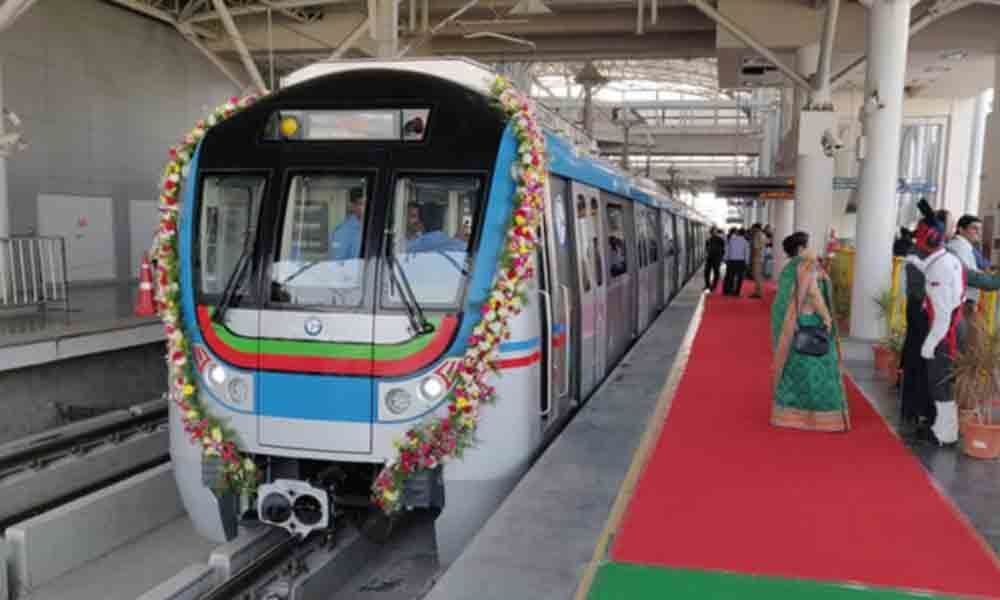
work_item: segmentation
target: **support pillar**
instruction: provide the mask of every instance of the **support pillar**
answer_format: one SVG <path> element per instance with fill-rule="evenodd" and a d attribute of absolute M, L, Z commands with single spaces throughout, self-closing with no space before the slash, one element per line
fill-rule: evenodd
<path fill-rule="evenodd" d="M 798 92 L 799 125 L 796 160 L 794 230 L 809 233 L 810 247 L 820 257 L 825 253 L 832 218 L 834 162 L 832 154 L 825 151 L 821 141 L 825 132 L 836 128 L 835 113 L 828 109 L 812 110 L 810 105 L 813 98 L 804 98 L 805 94 Z M 820 51 L 818 43 L 800 49 L 797 54 L 797 70 L 805 74 L 816 73 Z M 829 104 L 828 98 L 818 104 Z"/>
<path fill-rule="evenodd" d="M 979 210 L 980 186 L 982 173 L 989 100 L 989 90 L 978 94 L 975 105 L 972 139 L 972 148 L 970 158 L 970 167 L 967 174 L 966 195 L 964 214 L 977 214 Z"/>
<path fill-rule="evenodd" d="M 868 56 L 863 126 L 867 142 L 867 152 L 860 170 L 857 223 L 857 253 L 855 258 L 851 309 L 851 333 L 856 337 L 873 339 L 881 336 L 877 306 L 873 299 L 889 286 L 892 264 L 892 245 L 894 240 L 897 208 L 896 178 L 899 166 L 903 96 L 911 10 L 911 0 L 875 0 L 870 7 L 867 28 Z"/>
<path fill-rule="evenodd" d="M 373 31 L 376 44 L 377 58 L 392 58 L 396 56 L 398 51 L 398 5 L 396 0 L 368 0 L 377 3 Z"/>
<path fill-rule="evenodd" d="M 0 238 L 8 237 L 10 233 L 9 216 L 7 169 L 7 163 L 6 158 L 0 156 Z M 2 55 L 0 58 L 0 108 L 4 107 L 4 67 Z M 0 114 L 0 137 L 5 133 L 5 118 Z M 0 265 L 0 269 L 4 268 Z"/>

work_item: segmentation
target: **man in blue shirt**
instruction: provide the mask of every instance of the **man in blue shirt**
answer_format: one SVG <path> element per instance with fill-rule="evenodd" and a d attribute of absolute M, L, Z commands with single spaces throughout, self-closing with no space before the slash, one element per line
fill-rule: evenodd
<path fill-rule="evenodd" d="M 469 243 L 451 237 L 443 231 L 444 227 L 445 207 L 428 201 L 428 203 L 420 205 L 421 220 L 423 225 L 423 231 L 414 239 L 407 244 L 408 251 L 413 253 L 443 251 L 452 252 L 465 252 Z"/>
<path fill-rule="evenodd" d="M 331 236 L 330 243 L 330 255 L 332 260 L 346 260 L 360 258 L 363 241 L 365 202 L 364 194 L 362 188 L 354 188 L 350 191 L 347 215 L 344 221 L 336 227 Z"/>

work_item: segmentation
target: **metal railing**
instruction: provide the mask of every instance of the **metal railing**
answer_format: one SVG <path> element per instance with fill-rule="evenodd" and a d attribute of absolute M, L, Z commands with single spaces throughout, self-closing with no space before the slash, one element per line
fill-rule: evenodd
<path fill-rule="evenodd" d="M 13 236 L 8 238 L 0 237 L 0 310 L 32 306 L 36 306 L 42 309 L 48 308 L 50 304 L 61 304 L 64 310 L 69 310 L 68 285 L 68 275 L 65 240 L 61 237 L 27 236 Z"/>

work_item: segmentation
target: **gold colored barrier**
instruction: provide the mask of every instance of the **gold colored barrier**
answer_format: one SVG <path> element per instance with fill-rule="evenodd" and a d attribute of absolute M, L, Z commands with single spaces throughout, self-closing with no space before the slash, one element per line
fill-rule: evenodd
<path fill-rule="evenodd" d="M 979 301 L 977 308 L 980 315 L 982 316 L 987 332 L 991 335 L 996 334 L 997 312 L 997 291 L 981 291 Z"/>

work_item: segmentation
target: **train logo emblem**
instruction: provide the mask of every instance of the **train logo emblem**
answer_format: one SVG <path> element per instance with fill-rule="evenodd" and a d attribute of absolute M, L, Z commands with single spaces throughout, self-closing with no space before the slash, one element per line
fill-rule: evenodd
<path fill-rule="evenodd" d="M 304 328 L 306 334 L 310 336 L 314 337 L 320 334 L 323 328 L 323 324 L 321 320 L 315 317 L 311 317 L 305 321 Z"/>

